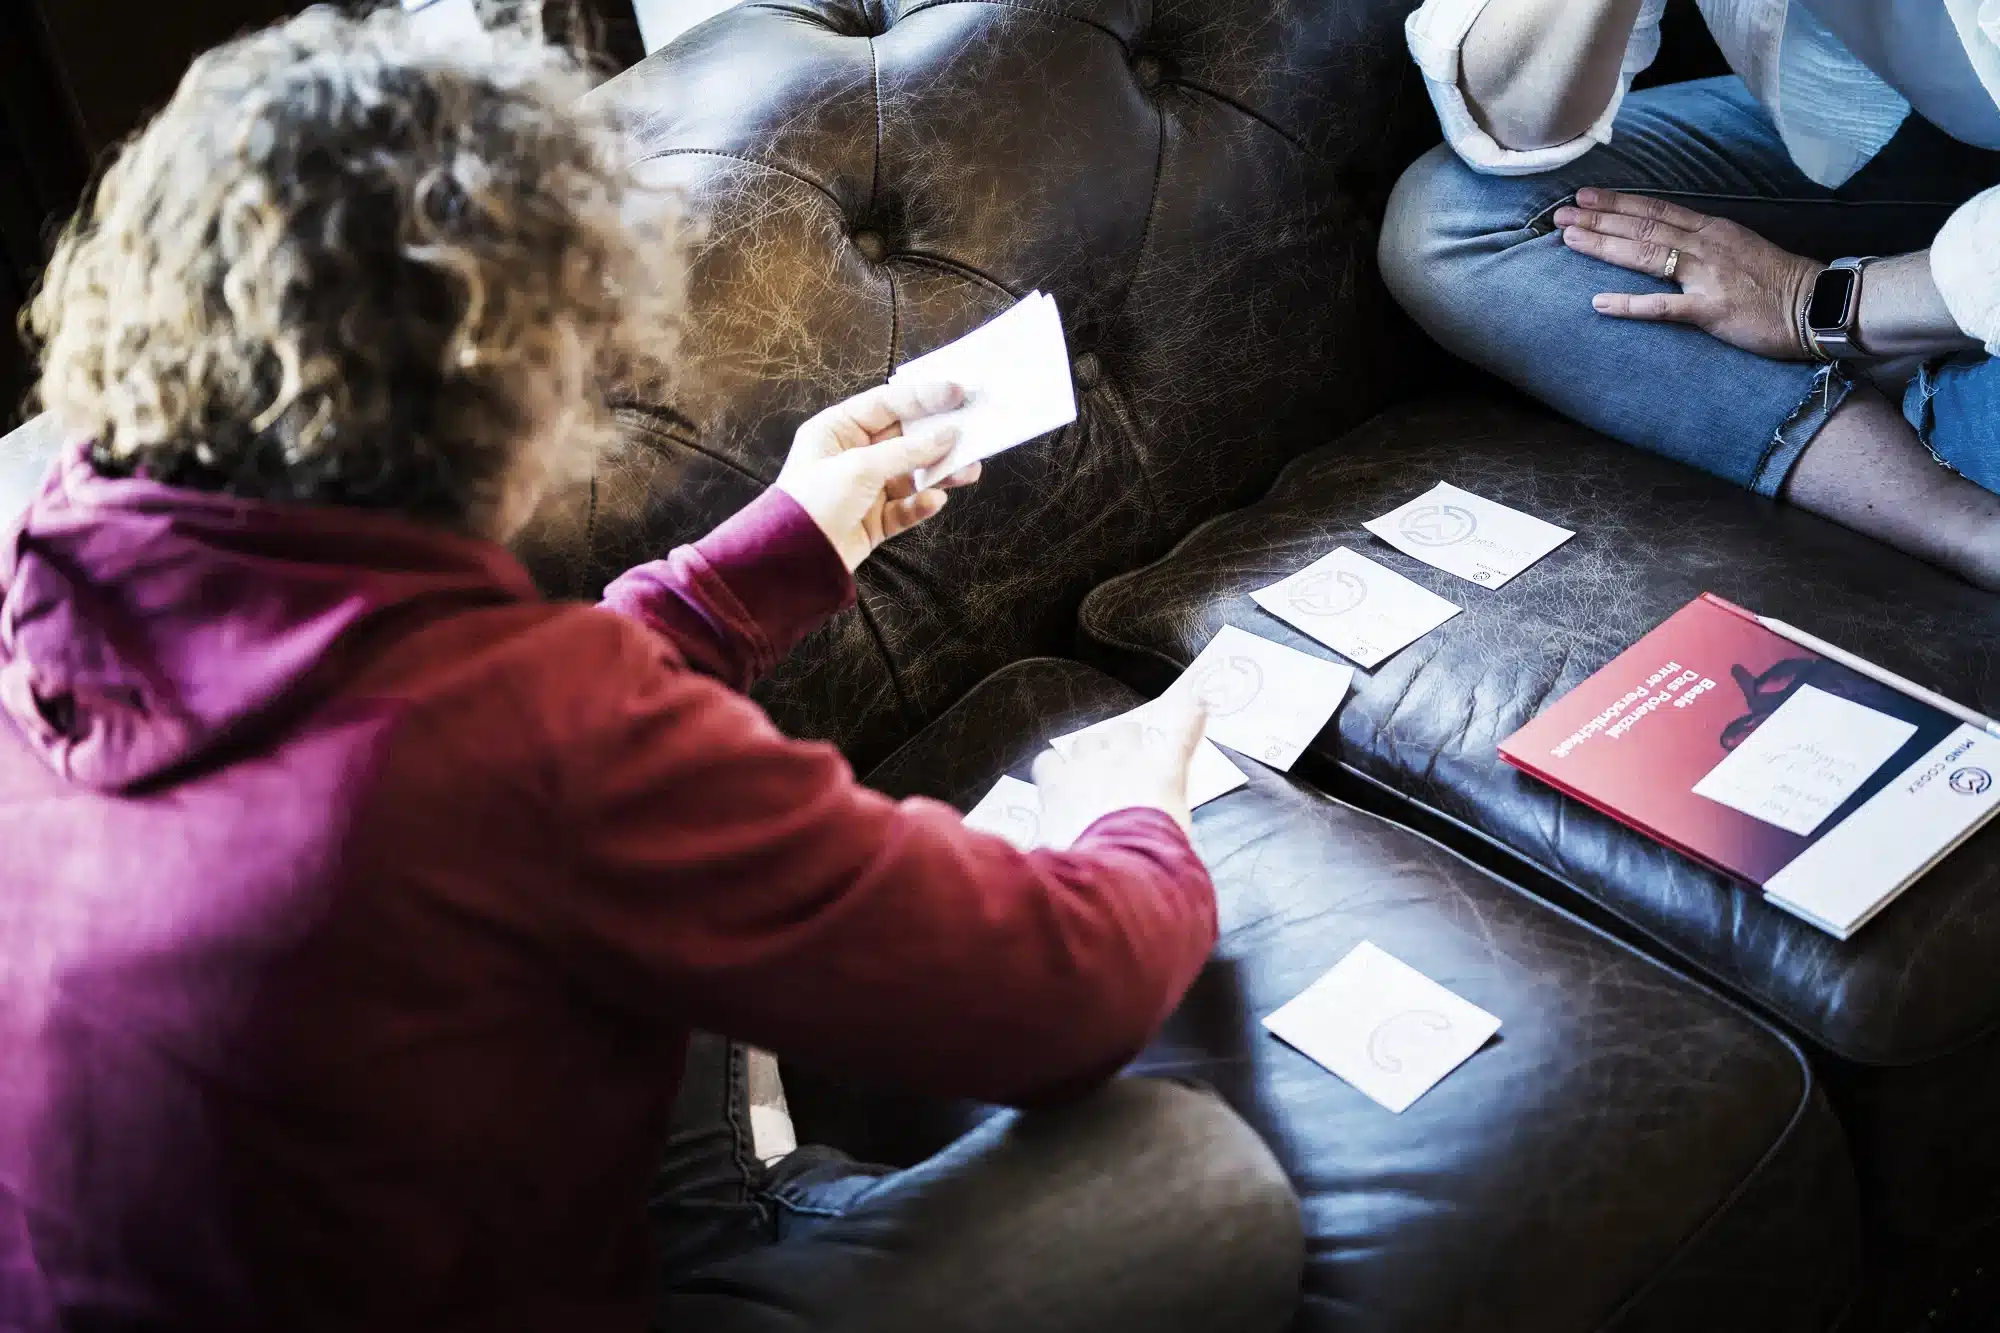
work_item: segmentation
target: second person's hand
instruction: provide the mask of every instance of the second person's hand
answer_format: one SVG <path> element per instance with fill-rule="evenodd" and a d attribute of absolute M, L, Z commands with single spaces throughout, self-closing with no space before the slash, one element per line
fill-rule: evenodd
<path fill-rule="evenodd" d="M 945 458 L 957 441 L 957 432 L 948 426 L 925 425 L 925 419 L 961 406 L 964 392 L 955 384 L 881 385 L 816 414 L 800 427 L 775 485 L 800 505 L 830 541 L 852 572 L 882 543 L 936 515 L 946 504 L 948 490 L 976 482 L 981 472 L 977 462 L 928 489 L 916 489 L 912 474 Z"/>
<path fill-rule="evenodd" d="M 1597 312 L 1617 318 L 1692 325 L 1733 346 L 1776 360 L 1808 360 L 1813 354 L 1804 341 L 1798 316 L 1821 263 L 1789 252 L 1734 221 L 1705 215 L 1663 199 L 1600 189 L 1579 190 L 1576 204 L 1558 209 L 1554 217 L 1568 248 L 1626 269 L 1680 284 L 1682 291 L 1663 293 L 1601 293 L 1592 302 Z"/>

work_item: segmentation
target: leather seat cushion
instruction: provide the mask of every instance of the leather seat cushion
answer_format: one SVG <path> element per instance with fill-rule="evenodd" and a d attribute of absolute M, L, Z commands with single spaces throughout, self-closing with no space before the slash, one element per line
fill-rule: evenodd
<path fill-rule="evenodd" d="M 1197 842 L 1217 882 L 1224 936 L 1210 964 L 1138 1071 L 1204 1080 L 1220 1089 L 1271 1143 L 1303 1195 L 1310 1249 L 1305 1330 L 1371 1330 L 1826 1329 L 1851 1294 L 1857 1243 L 1851 1179 L 1834 1122 L 1795 1047 L 1741 1009 L 1425 839 L 1247 761 L 1251 784 L 1197 811 Z M 1392 1114 L 1263 1031 L 1259 1021 L 1367 939 L 1502 1018 L 1501 1035 L 1402 1114 Z M 891 795 L 927 794 L 969 808 L 1002 772 L 1023 776 L 1048 737 L 1130 708 L 1139 696 L 1082 664 L 1041 658 L 997 672 L 869 776 Z"/>
<path fill-rule="evenodd" d="M 1354 693 L 1311 749 L 1304 767 L 1333 784 L 1342 772 L 1384 785 L 1552 875 L 1685 963 L 1754 1001 L 1839 1062 L 1837 1091 L 1864 1149 L 1864 1180 L 1905 1230 L 1926 1233 L 1991 1212 L 2000 1178 L 2000 1143 L 1985 1129 L 2000 1100 L 2000 1062 L 1991 1036 L 2000 1020 L 2000 825 L 1980 833 L 1845 944 L 1772 907 L 1748 890 L 1502 764 L 1495 745 L 1704 589 L 1795 623 L 1979 709 L 2000 709 L 2000 600 L 1849 531 L 1520 407 L 1469 402 L 1395 410 L 1291 465 L 1261 501 L 1202 526 L 1165 559 L 1096 589 L 1081 612 L 1086 639 L 1149 689 L 1165 683 L 1226 622 L 1330 659 L 1338 656 L 1260 610 L 1246 595 L 1343 544 L 1397 570 L 1464 608 L 1462 614 L 1355 681 Z M 1573 540 L 1496 592 L 1447 575 L 1378 542 L 1360 525 L 1426 490 L 1441 479 L 1576 531 Z"/>
<path fill-rule="evenodd" d="M 1399 169 L 1436 131 L 1402 42 L 1405 0 L 1246 0 L 1228 5 L 1092 0 L 976 5 L 947 0 L 799 0 L 739 5 L 691 31 L 602 90 L 629 119 L 642 167 L 702 217 L 671 385 L 635 393 L 624 411 L 624 447 L 583 491 L 551 506 L 522 546 L 545 588 L 588 597 L 624 568 L 709 530 L 774 478 L 805 416 L 882 381 L 899 364 L 970 331 L 1037 287 L 1058 301 L 1072 357 L 1079 415 L 1073 427 L 989 462 L 984 484 L 955 498 L 949 521 L 927 526 L 872 559 L 860 573 L 860 606 L 796 651 L 758 693 L 787 731 L 837 741 L 858 764 L 877 761 L 990 671 L 1022 655 L 1069 650 L 1078 603 L 1096 582 L 1159 555 L 1194 522 L 1257 495 L 1285 461 L 1389 403 L 1418 342 L 1375 275 L 1375 221 Z"/>

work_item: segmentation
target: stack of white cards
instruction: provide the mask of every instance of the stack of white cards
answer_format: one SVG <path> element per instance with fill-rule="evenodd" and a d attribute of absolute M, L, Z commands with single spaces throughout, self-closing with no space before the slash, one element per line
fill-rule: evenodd
<path fill-rule="evenodd" d="M 1208 713 L 1207 735 L 1199 742 L 1188 772 L 1188 801 L 1193 809 L 1247 784 L 1248 776 L 1221 751 L 1216 742 L 1280 769 L 1289 769 L 1335 712 L 1350 687 L 1352 668 L 1336 665 L 1232 627 L 1225 627 L 1164 696 L 1123 714 L 1051 740 L 1050 746 L 1067 758 L 1079 740 L 1136 717 L 1145 728 L 1156 711 L 1177 706 L 1178 696 L 1193 691 Z M 1004 775 L 966 817 L 967 825 L 1001 837 L 1026 851 L 1046 844 L 1041 839 L 1042 811 L 1035 786 Z"/>
<path fill-rule="evenodd" d="M 1401 1113 L 1450 1072 L 1480 1049 L 1499 1029 L 1502 1022 L 1371 943 L 1363 942 L 1304 992 L 1263 1020 L 1268 1030 L 1392 1112 Z"/>
<path fill-rule="evenodd" d="M 965 826 L 998 836 L 1024 852 L 1038 849 L 1067 850 L 1067 839 L 1045 839 L 1040 791 L 1031 783 L 1004 774 L 964 818 Z M 1188 794 L 1191 809 L 1247 784 L 1247 777 L 1208 739 L 1201 740 L 1190 766 Z M 1136 714 L 1143 720 L 1147 709 L 1158 706 L 1151 703 L 1129 713 L 1053 739 L 1050 746 L 1066 757 L 1079 739 L 1109 727 Z"/>
<path fill-rule="evenodd" d="M 963 468 L 1074 422 L 1077 414 L 1067 346 L 1054 300 L 1037 290 L 991 321 L 954 342 L 901 365 L 890 382 L 952 382 L 964 388 L 965 405 L 927 420 L 927 424 L 952 424 L 961 432 L 959 442 L 945 460 L 915 474 L 919 487 L 929 486 Z"/>

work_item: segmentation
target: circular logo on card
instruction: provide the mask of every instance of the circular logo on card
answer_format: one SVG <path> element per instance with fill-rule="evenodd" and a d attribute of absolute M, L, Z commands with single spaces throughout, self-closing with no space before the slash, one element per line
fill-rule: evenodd
<path fill-rule="evenodd" d="M 1016 842 L 1022 846 L 1032 846 L 1039 840 L 1039 811 L 1024 805 L 1016 804 L 1006 806 L 1003 813 L 1006 823 L 1017 832 Z"/>
<path fill-rule="evenodd" d="M 1374 1028 L 1367 1039 L 1366 1052 L 1371 1062 L 1386 1073 L 1396 1074 L 1403 1072 L 1405 1055 L 1417 1055 L 1440 1044 L 1452 1031 L 1452 1023 L 1444 1015 L 1428 1010 L 1408 1010 L 1385 1019 Z"/>
<path fill-rule="evenodd" d="M 1427 547 L 1443 547 L 1460 543 L 1470 538 L 1476 530 L 1477 522 L 1474 514 L 1459 506 L 1448 504 L 1424 505 L 1407 513 L 1398 524 L 1400 533 L 1414 544 Z"/>
<path fill-rule="evenodd" d="M 1353 610 L 1366 599 L 1368 592 L 1367 584 L 1357 575 L 1348 570 L 1321 570 L 1300 579 L 1288 592 L 1287 599 L 1294 609 L 1304 614 L 1318 616 L 1335 616 Z"/>
<path fill-rule="evenodd" d="M 1230 655 L 1207 668 L 1197 685 L 1197 695 L 1210 717 L 1228 716 L 1241 711 L 1255 699 L 1263 684 L 1263 671 L 1256 661 L 1244 655 Z"/>
<path fill-rule="evenodd" d="M 1954 791 L 1968 795 L 1979 795 L 1990 789 L 1993 780 L 1991 775 L 1986 769 L 1975 767 L 1967 767 L 1956 770 L 1950 775 L 1949 784 Z"/>

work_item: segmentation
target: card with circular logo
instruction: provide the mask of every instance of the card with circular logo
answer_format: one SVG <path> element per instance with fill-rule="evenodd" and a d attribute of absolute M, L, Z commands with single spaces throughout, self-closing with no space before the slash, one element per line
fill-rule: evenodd
<path fill-rule="evenodd" d="M 1219 749 L 1211 738 L 1206 736 L 1198 744 L 1188 773 L 1188 801 L 1192 809 L 1247 784 L 1247 776 Z M 1125 717 L 1138 716 L 1143 725 L 1150 725 L 1148 715 L 1158 702 L 1152 701 L 1118 716 L 1052 739 L 1048 744 L 1059 753 L 1067 756 L 1078 738 L 1112 726 Z"/>
<path fill-rule="evenodd" d="M 1041 821 L 1042 810 L 1038 789 L 1031 783 L 1004 774 L 972 810 L 963 817 L 967 827 L 999 836 L 1023 852 L 1047 845 L 1042 840 Z"/>
<path fill-rule="evenodd" d="M 1192 691 L 1201 702 L 1207 715 L 1207 736 L 1220 744 L 1280 770 L 1288 770 L 1334 714 L 1351 685 L 1353 670 L 1230 626 L 1224 627 L 1168 691 L 1169 695 Z"/>
<path fill-rule="evenodd" d="M 1404 647 L 1460 613 L 1461 608 L 1398 573 L 1343 546 L 1277 583 L 1251 592 L 1257 605 L 1369 670 Z"/>
<path fill-rule="evenodd" d="M 1399 550 L 1444 571 L 1491 589 L 1500 587 L 1571 538 L 1573 532 L 1442 482 L 1427 493 L 1384 516 L 1363 524 L 1366 529 Z"/>
<path fill-rule="evenodd" d="M 1500 1019 L 1466 1000 L 1370 942 L 1364 941 L 1297 997 L 1262 1020 L 1269 1031 L 1392 1112 L 1400 1113 L 1475 1053 L 1502 1027 Z"/>

